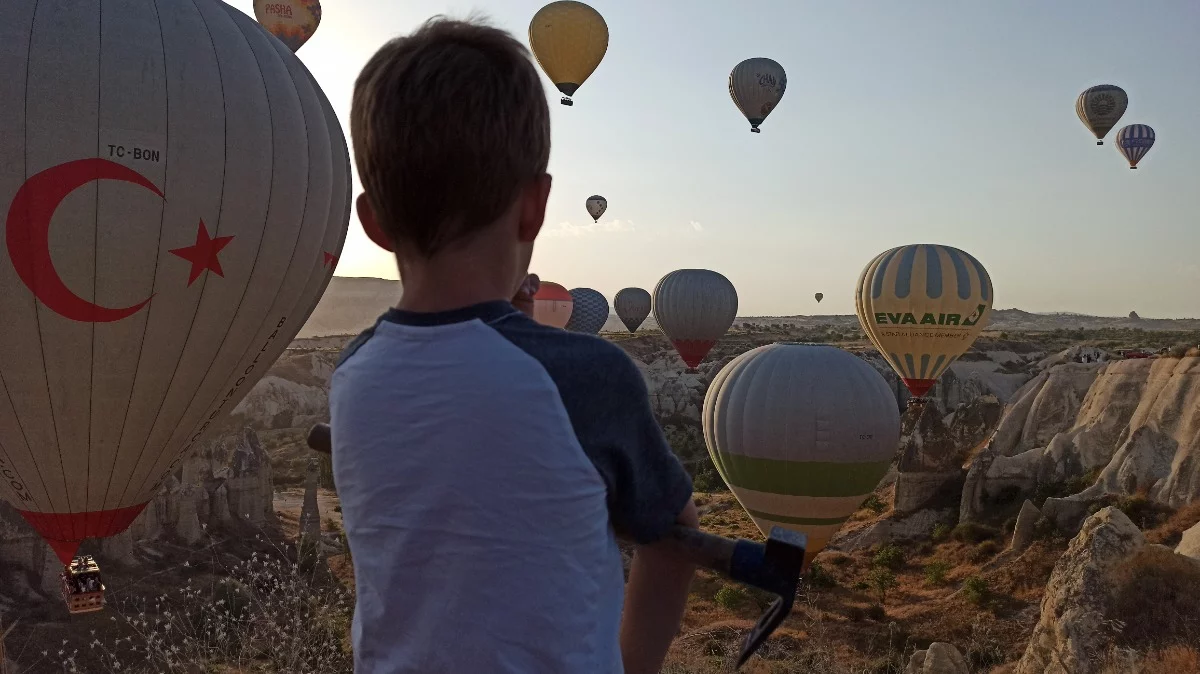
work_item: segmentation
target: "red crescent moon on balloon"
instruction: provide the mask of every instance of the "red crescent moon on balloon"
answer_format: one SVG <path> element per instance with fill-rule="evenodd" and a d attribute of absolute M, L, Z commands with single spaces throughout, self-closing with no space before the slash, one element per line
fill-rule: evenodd
<path fill-rule="evenodd" d="M 90 158 L 68 162 L 46 169 L 29 178 L 16 193 L 9 210 L 6 228 L 7 247 L 15 270 L 30 291 L 49 309 L 69 319 L 82 322 L 114 322 L 131 316 L 149 303 L 153 296 L 135 305 L 123 308 L 109 308 L 97 305 L 78 296 L 65 285 L 54 266 L 49 249 L 49 235 L 51 220 L 59 204 L 76 189 L 96 180 L 116 180 L 142 186 L 164 199 L 163 194 L 154 184 L 132 169 L 104 159 Z"/>

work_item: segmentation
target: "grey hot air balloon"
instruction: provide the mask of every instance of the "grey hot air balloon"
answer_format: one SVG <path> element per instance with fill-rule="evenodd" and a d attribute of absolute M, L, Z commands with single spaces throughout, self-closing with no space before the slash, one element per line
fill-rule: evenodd
<path fill-rule="evenodd" d="M 823 293 L 817 292 L 814 296 L 817 302 L 820 303 L 823 298 Z"/>
<path fill-rule="evenodd" d="M 779 103 L 786 89 L 786 73 L 780 64 L 769 58 L 757 57 L 744 60 L 731 71 L 729 78 L 729 91 L 734 103 L 751 123 L 751 132 L 760 133 L 759 127 L 770 113 Z"/>
<path fill-rule="evenodd" d="M 597 223 L 599 219 L 607 209 L 607 202 L 604 197 L 597 195 L 593 195 L 586 200 L 585 205 L 587 212 Z"/>
<path fill-rule="evenodd" d="M 650 293 L 642 288 L 630 287 L 619 290 L 614 299 L 614 308 L 619 318 L 631 333 L 635 332 L 651 312 L 652 300 Z"/>
<path fill-rule="evenodd" d="M 588 288 L 576 288 L 569 291 L 573 301 L 573 308 L 569 319 L 565 327 L 567 330 L 590 334 L 598 334 L 608 320 L 609 314 L 609 306 L 605 297 L 596 290 Z"/>
<path fill-rule="evenodd" d="M 672 342 L 686 364 L 693 369 L 699 365 L 717 341 L 727 332 L 736 316 L 738 298 L 735 288 L 727 278 L 714 271 L 702 269 L 683 269 L 670 272 L 658 282 L 653 293 L 653 312 L 660 328 Z"/>
<path fill-rule="evenodd" d="M 65 562 L 82 539 L 113 536 L 123 531 L 154 496 L 160 484 L 255 385 L 304 324 L 331 277 L 347 231 L 351 198 L 349 157 L 340 124 L 316 82 L 293 52 L 244 13 L 217 0 L 150 2 L 10 2 L 0 28 L 0 149 L 14 161 L 0 162 L 0 217 L 6 217 L 7 246 L 0 251 L 0 445 L 4 466 L 0 496 L 15 505 Z"/>
<path fill-rule="evenodd" d="M 1114 85 L 1105 84 L 1091 87 L 1081 93 L 1077 99 L 1076 108 L 1077 116 L 1097 139 L 1097 145 L 1103 145 L 1103 138 L 1117 123 L 1126 111 L 1128 104 L 1128 96 L 1122 88 Z"/>
<path fill-rule="evenodd" d="M 863 360 L 834 346 L 778 343 L 747 351 L 731 361 L 715 376 L 706 394 L 702 416 L 703 433 L 713 464 L 764 535 L 776 525 L 807 534 L 806 564 L 825 547 L 830 538 L 857 509 L 885 475 L 899 444 L 900 422 L 897 401 L 884 378 Z"/>

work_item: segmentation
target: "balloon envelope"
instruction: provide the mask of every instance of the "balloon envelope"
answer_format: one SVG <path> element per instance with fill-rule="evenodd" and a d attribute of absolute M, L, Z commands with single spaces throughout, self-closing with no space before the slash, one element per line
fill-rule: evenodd
<path fill-rule="evenodd" d="M 715 344 L 728 330 L 736 316 L 737 306 L 737 293 L 731 282 L 724 276 L 714 271 L 702 269 L 683 269 L 670 272 L 658 282 L 653 293 L 653 311 L 660 328 L 671 341 L 686 364 L 691 368 L 697 367 Z"/>
<path fill-rule="evenodd" d="M 831 346 L 778 343 L 753 349 L 736 357 L 716 375 L 705 396 L 702 418 L 704 439 L 718 472 L 765 536 L 776 525 L 807 534 L 806 566 L 879 483 L 888 470 L 899 443 L 900 423 L 896 400 L 886 381 L 873 367 L 852 354 Z"/>
<path fill-rule="evenodd" d="M 731 72 L 729 79 L 729 90 L 732 100 L 751 124 L 751 130 L 757 132 L 759 127 L 770 113 L 779 103 L 786 89 L 786 73 L 780 64 L 769 58 L 756 57 L 742 61 Z"/>
<path fill-rule="evenodd" d="M 1080 94 L 1076 103 L 1077 116 L 1098 140 L 1097 145 L 1103 145 L 1102 139 L 1115 125 L 1123 115 L 1128 105 L 1128 96 L 1123 89 L 1114 85 L 1105 84 L 1091 87 Z"/>
<path fill-rule="evenodd" d="M 1122 128 L 1116 135 L 1116 145 L 1118 150 L 1127 160 L 1131 168 L 1136 168 L 1139 161 L 1149 152 L 1155 141 L 1155 132 L 1150 126 L 1142 124 L 1134 124 Z"/>
<path fill-rule="evenodd" d="M 609 306 L 605 297 L 596 290 L 588 288 L 577 288 L 570 291 L 573 302 L 572 313 L 565 327 L 571 331 L 597 335 L 609 318 Z"/>
<path fill-rule="evenodd" d="M 823 299 L 823 293 L 815 293 L 814 297 L 818 303 Z"/>
<path fill-rule="evenodd" d="M 321 20 L 321 6 L 318 0 L 254 0 L 254 13 L 260 24 L 295 52 L 313 36 Z"/>
<path fill-rule="evenodd" d="M 619 290 L 614 299 L 614 308 L 619 318 L 631 333 L 635 332 L 649 315 L 652 307 L 652 299 L 650 293 L 642 288 L 630 287 Z"/>
<path fill-rule="evenodd" d="M 0 67 L 14 76 L 0 80 L 0 145 L 5 156 L 23 159 L 0 164 L 0 212 L 5 216 L 5 248 L 0 254 L 0 460 L 4 465 L 0 492 L 51 545 L 65 564 L 83 539 L 116 535 L 128 526 L 189 451 L 247 394 L 304 324 L 333 273 L 348 228 L 350 197 L 349 157 L 340 125 L 324 95 L 295 55 L 243 13 L 215 0 L 161 3 L 149 15 L 139 3 L 17 3 L 0 25 Z"/>
<path fill-rule="evenodd" d="M 863 269 L 856 292 L 856 308 L 862 328 L 915 397 L 923 396 L 947 368 L 968 349 L 988 322 L 993 301 L 991 280 L 983 266 L 972 256 L 956 248 L 933 244 L 919 244 L 894 248 L 878 255 Z"/>
<path fill-rule="evenodd" d="M 607 208 L 607 200 L 603 197 L 598 195 L 594 195 L 586 199 L 585 206 L 589 214 L 596 222 L 603 214 Z"/>
<path fill-rule="evenodd" d="M 600 13 L 587 4 L 571 0 L 559 0 L 542 7 L 532 19 L 529 28 L 529 38 L 532 51 L 539 64 L 558 90 L 566 96 L 563 102 L 570 105 L 570 98 L 595 70 L 605 55 L 609 39 L 608 27 Z"/>
<path fill-rule="evenodd" d="M 560 328 L 565 328 L 571 316 L 573 308 L 573 299 L 570 293 L 560 284 L 542 281 L 538 290 L 534 297 L 534 320 L 544 325 Z"/>

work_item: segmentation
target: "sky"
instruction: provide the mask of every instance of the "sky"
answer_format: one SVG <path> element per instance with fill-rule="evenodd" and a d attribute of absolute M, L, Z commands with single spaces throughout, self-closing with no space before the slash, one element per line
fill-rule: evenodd
<path fill-rule="evenodd" d="M 941 243 L 964 249 L 982 261 L 995 284 L 995 308 L 1168 318 L 1200 316 L 1200 9 L 1195 0 L 1058 2 L 962 2 L 956 0 L 821 2 L 806 0 L 589 0 L 609 25 L 610 43 L 604 60 L 566 107 L 543 74 L 552 114 L 552 193 L 530 271 L 570 288 L 592 287 L 610 298 L 627 285 L 649 289 L 674 268 L 709 268 L 723 273 L 739 291 L 739 315 L 853 314 L 853 288 L 864 265 L 881 250 L 910 243 Z M 298 52 L 334 105 L 346 133 L 354 78 L 379 45 L 439 13 L 462 19 L 475 10 L 528 43 L 528 23 L 545 0 L 329 0 L 316 35 Z M 1156 145 L 1133 172 L 1108 139 L 1101 148 L 1075 115 L 1074 101 L 1083 88 L 1104 83 L 1120 85 L 1129 93 L 1130 106 L 1118 125 L 1145 123 L 1156 129 Z M 786 69 L 789 84 L 781 102 L 755 135 L 727 93 L 728 73 L 741 59 L 771 57 Z M 355 215 L 336 274 L 397 279 L 393 259 L 368 241 Z M 592 193 L 606 196 L 609 210 L 594 224 L 583 205 Z M 253 16 L 251 0 L 230 2 Z"/>

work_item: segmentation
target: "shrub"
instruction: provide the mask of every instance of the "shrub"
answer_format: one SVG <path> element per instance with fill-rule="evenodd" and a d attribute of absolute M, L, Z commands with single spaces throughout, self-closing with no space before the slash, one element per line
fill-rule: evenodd
<path fill-rule="evenodd" d="M 976 546 L 971 555 L 971 560 L 977 563 L 982 563 L 995 556 L 1000 550 L 999 544 L 994 540 L 986 540 Z"/>
<path fill-rule="evenodd" d="M 716 592 L 713 600 L 720 606 L 728 610 L 733 610 L 739 607 L 746 602 L 749 598 L 746 592 L 739 587 L 731 586 L 725 586 Z"/>
<path fill-rule="evenodd" d="M 838 553 L 826 556 L 826 561 L 832 566 L 847 566 L 852 560 L 848 555 Z"/>
<path fill-rule="evenodd" d="M 872 604 L 866 609 L 865 613 L 866 617 L 877 622 L 881 622 L 887 619 L 887 615 L 884 607 L 880 604 Z"/>
<path fill-rule="evenodd" d="M 866 616 L 866 612 L 862 607 L 856 606 L 851 606 L 847 611 L 847 618 L 853 622 L 861 622 Z"/>
<path fill-rule="evenodd" d="M 940 560 L 931 562 L 924 567 L 924 577 L 927 584 L 937 586 L 944 585 L 946 581 L 946 576 L 951 567 L 949 563 Z"/>
<path fill-rule="evenodd" d="M 938 523 L 934 528 L 932 532 L 932 540 L 936 542 L 940 542 L 946 539 L 951 533 L 952 529 L 947 523 Z"/>
<path fill-rule="evenodd" d="M 870 586 L 877 592 L 880 603 L 886 602 L 886 595 L 889 590 L 898 586 L 898 582 L 893 573 L 889 570 L 885 568 L 875 568 L 870 573 L 867 580 Z"/>
<path fill-rule="evenodd" d="M 881 546 L 872 559 L 872 566 L 879 567 L 895 570 L 901 568 L 904 564 L 904 554 L 903 550 L 894 544 L 889 543 Z"/>
<path fill-rule="evenodd" d="M 973 522 L 964 522 L 956 526 L 951 533 L 951 537 L 955 540 L 966 543 L 977 544 L 987 540 L 995 538 L 998 534 L 997 529 Z"/>
<path fill-rule="evenodd" d="M 863 502 L 862 507 L 868 509 L 877 514 L 882 513 L 886 508 L 886 504 L 880 500 L 877 494 L 873 493 Z"/>
<path fill-rule="evenodd" d="M 161 595 L 149 603 L 110 605 L 113 620 L 122 621 L 133 635 L 107 643 L 94 638 L 89 646 L 106 671 L 129 671 L 129 663 L 143 663 L 148 671 L 229 671 L 350 671 L 354 664 L 346 641 L 354 598 L 338 584 L 324 582 L 284 559 L 256 554 L 230 568 L 231 576 L 209 585 L 194 587 L 190 581 L 181 589 Z"/>
<path fill-rule="evenodd" d="M 813 588 L 827 588 L 836 587 L 837 581 L 828 572 L 824 570 L 823 565 L 818 561 L 814 560 L 811 565 L 807 577 L 808 585 Z"/>
<path fill-rule="evenodd" d="M 991 595 L 990 588 L 986 580 L 978 576 L 971 576 L 966 579 L 963 586 L 963 595 L 966 600 L 971 603 L 980 606 L 987 602 Z"/>

